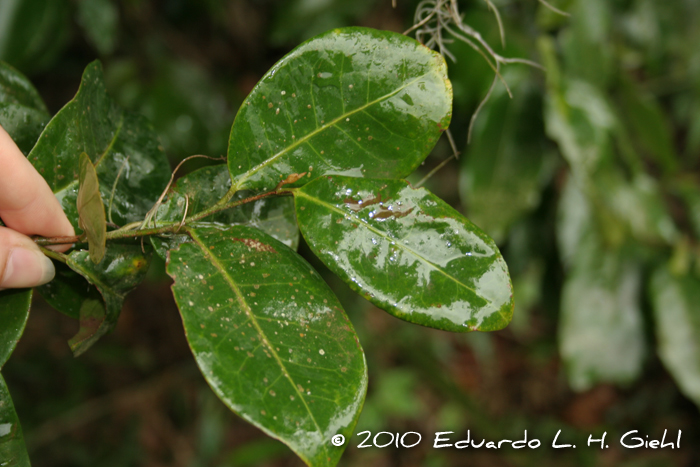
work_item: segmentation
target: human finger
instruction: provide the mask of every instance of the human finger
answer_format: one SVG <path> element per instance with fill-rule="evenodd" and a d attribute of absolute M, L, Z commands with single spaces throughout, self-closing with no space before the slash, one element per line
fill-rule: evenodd
<path fill-rule="evenodd" d="M 39 235 L 48 237 L 65 236 L 71 236 L 75 234 L 73 229 L 57 199 L 44 179 L 24 156 L 6 131 L 0 125 L 0 215 L 6 226 L 26 235 Z M 69 244 L 54 248 L 58 251 L 68 250 Z"/>
<path fill-rule="evenodd" d="M 38 286 L 49 282 L 55 276 L 55 269 L 51 260 L 43 254 L 38 246 L 27 236 L 8 228 L 0 227 L 0 290 L 8 288 L 21 288 Z"/>

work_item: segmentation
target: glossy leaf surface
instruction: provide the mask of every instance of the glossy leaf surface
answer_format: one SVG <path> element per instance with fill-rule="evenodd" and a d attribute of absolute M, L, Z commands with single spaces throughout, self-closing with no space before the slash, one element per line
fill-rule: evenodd
<path fill-rule="evenodd" d="M 505 239 L 511 224 L 538 204 L 540 199 L 540 191 L 552 175 L 555 161 L 549 144 L 544 134 L 544 126 L 542 118 L 542 96 L 533 86 L 519 85 L 508 77 L 509 83 L 513 88 L 514 99 L 510 98 L 503 87 L 501 92 L 495 92 L 487 106 L 476 121 L 472 142 L 467 146 L 460 173 L 460 192 L 470 220 L 499 242 Z"/>
<path fill-rule="evenodd" d="M 302 44 L 276 64 L 262 79 L 243 103 L 232 127 L 228 153 L 228 164 L 235 189 L 271 190 L 291 173 L 307 173 L 307 177 L 297 181 L 296 187 L 324 174 L 395 178 L 409 175 L 428 154 L 450 122 L 452 93 L 443 57 L 402 34 L 362 28 L 344 28 L 324 33 Z"/>
<path fill-rule="evenodd" d="M 0 465 L 10 467 L 30 467 L 29 458 L 26 449 L 20 423 L 16 413 L 14 407 L 10 394 L 2 375 L 0 375 Z"/>
<path fill-rule="evenodd" d="M 402 319 L 419 324 L 446 330 L 464 332 L 476 330 L 489 331 L 502 329 L 512 318 L 512 288 L 506 264 L 493 240 L 446 203 L 425 189 L 413 189 L 405 181 L 362 179 L 328 175 L 294 191 L 298 219 L 302 234 L 316 255 L 351 287 L 381 308 Z"/>
<path fill-rule="evenodd" d="M 79 163 L 79 189 L 76 203 L 79 217 L 79 224 L 87 236 L 89 247 L 89 254 L 91 259 L 95 264 L 99 263 L 104 256 L 106 245 L 106 221 L 103 201 L 100 194 L 98 177 L 94 166 L 86 153 L 81 153 Z"/>
<path fill-rule="evenodd" d="M 344 448 L 332 446 L 329 439 L 337 433 L 350 437 L 365 398 L 367 376 L 364 355 L 351 324 L 331 290 L 309 264 L 289 248 L 258 230 L 236 225 L 226 229 L 204 228 L 189 231 L 194 240 L 170 252 L 167 272 L 174 279 L 173 292 L 182 316 L 189 344 L 203 374 L 215 392 L 229 408 L 270 435 L 286 443 L 310 466 L 336 465 Z"/>
<path fill-rule="evenodd" d="M 215 205 L 228 191 L 231 185 L 227 165 L 222 165 L 207 167 L 195 171 L 177 180 L 170 193 L 158 210 L 156 221 L 157 225 L 172 223 L 179 224 L 184 217 L 186 207 L 188 217 L 197 214 Z M 196 226 L 205 226 L 246 225 L 257 228 L 277 239 L 294 250 L 298 247 L 299 235 L 292 197 L 270 197 L 219 212 L 196 222 Z M 151 238 L 156 251 L 161 257 L 165 258 L 168 250 L 190 240 L 189 236 L 183 233 Z M 253 194 L 245 190 L 237 193 L 231 200 L 243 199 Z"/>
<path fill-rule="evenodd" d="M 81 354 L 96 342 L 102 336 L 113 329 L 119 316 L 125 295 L 142 281 L 148 269 L 150 262 L 150 254 L 142 254 L 140 244 L 128 245 L 110 244 L 102 261 L 98 264 L 94 264 L 87 251 L 81 250 L 72 252 L 68 258 L 68 266 L 81 275 L 98 290 L 102 297 L 103 304 L 92 298 L 89 290 L 85 291 L 84 299 L 79 302 L 80 329 L 77 335 L 69 341 L 71 348 L 76 356 Z"/>
<path fill-rule="evenodd" d="M 700 280 L 692 275 L 674 276 L 664 267 L 660 267 L 653 275 L 651 280 L 650 295 L 654 313 L 659 356 L 677 383 L 681 391 L 700 407 L 700 307 Z"/>
<path fill-rule="evenodd" d="M 0 369 L 2 368 L 10 356 L 21 336 L 24 330 L 29 313 L 31 303 L 32 293 L 32 289 L 9 289 L 0 291 Z"/>
<path fill-rule="evenodd" d="M 34 145 L 43 129 L 50 119 L 48 111 L 37 91 L 27 78 L 18 71 L 6 63 L 0 61 L 0 125 L 7 131 L 24 154 L 28 154 Z"/>
<path fill-rule="evenodd" d="M 60 201 L 73 226 L 78 230 L 78 217 L 76 203 L 79 181 L 79 157 L 82 152 L 88 153 L 95 167 L 99 179 L 101 196 L 104 201 L 107 218 L 120 225 L 141 220 L 156 201 L 170 178 L 169 164 L 149 123 L 139 115 L 128 113 L 116 106 L 106 92 L 103 81 L 102 67 L 99 62 L 93 62 L 86 67 L 78 94 L 56 114 L 46 127 L 35 147 L 29 155 L 29 160 L 47 181 Z"/>
<path fill-rule="evenodd" d="M 559 331 L 559 345 L 561 355 L 566 364 L 569 382 L 573 389 L 583 391 L 600 382 L 624 384 L 632 382 L 640 373 L 646 349 L 639 297 L 641 282 L 641 270 L 637 265 L 621 259 L 617 252 L 608 252 L 597 248 L 586 248 L 582 255 L 594 257 L 589 261 L 579 261 L 567 278 L 562 292 Z"/>

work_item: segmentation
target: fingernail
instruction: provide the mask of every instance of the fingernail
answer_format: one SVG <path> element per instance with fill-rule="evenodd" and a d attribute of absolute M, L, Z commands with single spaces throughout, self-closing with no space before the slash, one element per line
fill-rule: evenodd
<path fill-rule="evenodd" d="M 17 288 L 32 287 L 44 284 L 53 279 L 55 274 L 55 269 L 52 261 L 38 250 L 29 249 L 21 247 L 16 247 L 10 253 L 2 280 L 0 283 L 0 287 L 5 288 Z"/>

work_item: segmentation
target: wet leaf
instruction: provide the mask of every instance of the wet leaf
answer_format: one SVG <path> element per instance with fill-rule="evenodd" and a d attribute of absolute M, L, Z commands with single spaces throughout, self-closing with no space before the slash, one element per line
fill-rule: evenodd
<path fill-rule="evenodd" d="M 228 164 L 235 189 L 270 190 L 290 174 L 307 172 L 307 176 L 294 185 L 300 185 L 324 174 L 333 174 L 393 178 L 409 175 L 428 154 L 450 122 L 452 96 L 444 58 L 402 34 L 362 28 L 345 28 L 327 32 L 302 44 L 276 64 L 260 81 L 243 103 L 232 127 L 228 153 Z"/>
<path fill-rule="evenodd" d="M 79 218 L 79 224 L 81 228 L 86 233 L 89 246 L 89 252 L 91 260 L 96 264 L 100 262 L 104 256 L 106 245 L 106 222 L 103 202 L 100 194 L 99 183 L 95 169 L 89 157 L 85 152 L 80 155 L 79 170 L 79 189 L 77 199 L 77 207 Z"/>
<path fill-rule="evenodd" d="M 226 164 L 222 164 L 197 170 L 177 180 L 170 193 L 159 209 L 156 218 L 157 225 L 164 225 L 169 223 L 180 224 L 187 208 L 187 215 L 191 216 L 215 205 L 228 191 L 231 185 L 230 178 Z M 270 197 L 220 212 L 191 224 L 198 227 L 233 225 L 248 225 L 259 229 L 295 250 L 298 248 L 299 235 L 293 203 L 291 197 Z M 157 253 L 165 259 L 168 250 L 176 247 L 181 243 L 190 241 L 190 237 L 183 233 L 150 238 Z M 244 199 L 254 193 L 247 191 L 240 191 L 230 200 Z"/>
<path fill-rule="evenodd" d="M 2 368 L 10 356 L 20 338 L 23 333 L 29 314 L 31 303 L 32 293 L 32 289 L 9 289 L 0 291 L 0 369 Z"/>
<path fill-rule="evenodd" d="M 31 150 L 43 129 L 51 118 L 44 103 L 35 88 L 27 78 L 8 64 L 0 61 L 0 125 L 5 129 L 25 155 Z"/>
<path fill-rule="evenodd" d="M 0 375 L 0 465 L 10 467 L 30 467 L 29 459 L 25 445 L 21 426 L 18 418 L 8 389 L 2 375 Z"/>
<path fill-rule="evenodd" d="M 585 259 L 577 262 L 565 282 L 562 293 L 559 329 L 559 341 L 560 353 L 566 365 L 569 382 L 574 390 L 583 391 L 600 382 L 623 384 L 631 383 L 640 375 L 646 350 L 642 317 L 639 300 L 641 281 L 641 271 L 638 265 L 622 258 L 620 252 L 606 251 L 590 242 L 579 254 Z"/>
<path fill-rule="evenodd" d="M 405 181 L 361 179 L 329 175 L 294 191 L 298 220 L 302 234 L 316 255 L 351 287 L 379 307 L 404 320 L 440 329 L 463 332 L 476 330 L 491 331 L 505 327 L 512 318 L 512 288 L 506 264 L 493 240 L 446 203 L 425 189 L 413 189 Z"/>
<path fill-rule="evenodd" d="M 542 96 L 534 87 L 525 83 L 518 85 L 516 80 L 506 78 L 513 89 L 514 99 L 510 98 L 503 87 L 493 96 L 477 121 L 473 137 L 462 160 L 460 179 L 461 195 L 470 219 L 498 242 L 503 241 L 511 224 L 539 204 L 541 190 L 551 177 L 556 162 L 544 132 L 542 117 Z"/>
<path fill-rule="evenodd" d="M 104 303 L 94 300 L 94 294 L 86 290 L 80 303 L 80 329 L 77 335 L 68 342 L 75 356 L 82 354 L 102 336 L 113 329 L 119 316 L 125 296 L 130 291 L 143 280 L 150 264 L 150 253 L 142 254 L 140 244 L 127 245 L 117 244 L 111 244 L 102 261 L 98 264 L 93 263 L 88 252 L 84 250 L 72 251 L 68 257 L 68 266 L 73 270 L 81 275 L 93 286 L 98 290 Z"/>
<path fill-rule="evenodd" d="M 658 352 L 660 358 L 677 383 L 682 393 L 692 400 L 696 405 L 700 406 L 700 307 L 700 279 L 690 274 L 676 277 L 670 273 L 666 267 L 659 267 L 652 276 L 649 290 L 655 318 Z"/>
<path fill-rule="evenodd" d="M 367 377 L 364 355 L 351 324 L 333 293 L 308 263 L 286 246 L 256 229 L 234 225 L 226 229 L 204 228 L 188 231 L 194 240 L 170 252 L 167 271 L 174 281 L 173 292 L 182 316 L 188 341 L 203 374 L 215 392 L 229 408 L 271 436 L 289 445 L 309 466 L 334 466 L 338 461 L 345 447 L 334 447 L 329 441 L 337 432 L 349 438 L 356 423 L 366 393 Z"/>
<path fill-rule="evenodd" d="M 141 116 L 123 111 L 110 99 L 105 90 L 101 64 L 96 61 L 87 66 L 77 95 L 56 114 L 46 127 L 35 147 L 29 155 L 29 160 L 47 181 L 60 201 L 75 229 L 79 231 L 76 202 L 79 182 L 79 155 L 84 152 L 90 156 L 98 176 L 107 219 L 119 225 L 141 220 L 159 197 L 170 177 L 169 164 L 149 123 Z"/>

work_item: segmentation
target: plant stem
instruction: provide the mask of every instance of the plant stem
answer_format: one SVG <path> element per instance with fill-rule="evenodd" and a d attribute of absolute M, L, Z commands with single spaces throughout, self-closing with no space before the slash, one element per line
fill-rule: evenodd
<path fill-rule="evenodd" d="M 44 254 L 48 257 L 63 263 L 66 264 L 67 260 L 66 255 L 49 249 L 42 246 L 38 246 Z"/>
<path fill-rule="evenodd" d="M 184 223 L 177 222 L 169 223 L 153 228 L 143 229 L 137 228 L 143 222 L 135 222 L 124 226 L 117 230 L 107 232 L 106 239 L 111 240 L 126 238 L 133 238 L 166 233 L 171 233 L 179 231 L 182 227 L 222 211 L 233 208 L 274 195 L 285 195 L 293 193 L 291 189 L 283 190 L 276 188 L 275 190 L 246 198 L 221 204 L 217 204 L 205 210 L 185 219 Z M 35 242 L 41 247 L 51 245 L 79 243 L 85 242 L 85 234 L 79 236 L 59 237 L 53 237 L 47 238 L 43 237 L 35 238 Z M 44 252 L 49 256 L 60 261 L 62 260 Z M 60 255 L 59 253 L 51 252 L 51 253 Z"/>

